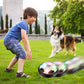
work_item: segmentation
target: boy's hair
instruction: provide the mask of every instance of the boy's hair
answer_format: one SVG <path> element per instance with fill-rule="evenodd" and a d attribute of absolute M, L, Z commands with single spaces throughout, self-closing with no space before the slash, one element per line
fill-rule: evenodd
<path fill-rule="evenodd" d="M 37 18 L 38 14 L 36 10 L 34 8 L 28 7 L 24 10 L 23 15 L 23 19 L 27 19 L 27 15 L 29 15 L 31 18 L 33 16 Z"/>

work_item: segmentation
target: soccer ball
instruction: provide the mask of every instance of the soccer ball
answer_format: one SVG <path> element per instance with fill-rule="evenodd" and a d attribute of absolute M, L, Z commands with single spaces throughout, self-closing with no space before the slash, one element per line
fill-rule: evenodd
<path fill-rule="evenodd" d="M 40 66 L 38 67 L 38 71 L 40 74 L 41 75 L 44 77 L 48 78 L 56 76 L 56 75 L 58 72 L 58 67 L 55 63 L 51 62 L 47 62 L 40 64 Z"/>
<path fill-rule="evenodd" d="M 55 63 L 58 67 L 58 72 L 56 76 L 54 77 L 60 77 L 66 74 L 68 70 L 68 68 L 66 64 L 62 62 L 58 61 L 52 63 Z"/>

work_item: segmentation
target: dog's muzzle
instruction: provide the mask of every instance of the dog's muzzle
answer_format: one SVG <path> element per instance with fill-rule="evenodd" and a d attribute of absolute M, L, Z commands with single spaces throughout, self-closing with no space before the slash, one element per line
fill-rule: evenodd
<path fill-rule="evenodd" d="M 52 33 L 54 33 L 54 37 L 55 36 L 59 33 L 55 31 Z"/>

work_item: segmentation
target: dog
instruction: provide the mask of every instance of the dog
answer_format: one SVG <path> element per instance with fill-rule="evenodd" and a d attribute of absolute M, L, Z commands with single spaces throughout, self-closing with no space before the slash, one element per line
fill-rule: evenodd
<path fill-rule="evenodd" d="M 74 56 L 76 56 L 76 52 L 75 54 L 76 48 L 76 44 L 75 46 L 76 42 L 81 42 L 81 40 L 79 40 L 76 38 L 68 35 L 64 35 L 62 28 L 62 26 L 58 27 L 53 26 L 53 28 L 50 39 L 50 42 L 52 46 L 52 51 L 51 55 L 47 58 L 50 58 L 54 56 L 56 55 L 54 54 L 60 53 L 58 52 L 64 49 L 66 49 L 67 52 L 66 55 L 68 54 L 70 50 L 72 50 L 74 54 Z"/>

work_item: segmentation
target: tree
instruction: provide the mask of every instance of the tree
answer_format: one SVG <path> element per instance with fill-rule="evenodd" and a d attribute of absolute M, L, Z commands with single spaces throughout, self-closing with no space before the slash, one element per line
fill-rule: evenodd
<path fill-rule="evenodd" d="M 47 18 L 45 13 L 45 34 L 47 34 Z"/>
<path fill-rule="evenodd" d="M 32 25 L 29 25 L 29 34 L 32 34 Z"/>
<path fill-rule="evenodd" d="M 30 25 L 29 34 L 32 34 L 32 25 Z"/>
<path fill-rule="evenodd" d="M 62 18 L 63 20 L 63 25 L 65 26 L 64 30 L 66 31 L 68 30 L 70 31 L 66 33 L 72 32 L 70 33 L 81 33 L 81 37 L 84 33 L 84 18 L 83 20 L 84 16 L 84 6 L 83 8 L 84 2 L 80 1 L 82 2 L 77 1 L 69 3 L 67 10 L 67 13 L 66 11 Z"/>
<path fill-rule="evenodd" d="M 40 34 L 40 24 L 37 24 L 37 32 L 38 30 L 37 34 Z"/>
<path fill-rule="evenodd" d="M 35 34 L 40 34 L 40 25 L 38 23 L 38 19 L 36 17 L 35 26 Z"/>
<path fill-rule="evenodd" d="M 67 10 L 68 2 L 65 0 L 53 0 L 56 4 L 56 5 L 52 11 L 50 11 L 49 17 L 54 20 L 54 23 L 52 23 L 56 26 L 58 26 L 62 25 L 62 16 Z"/>
<path fill-rule="evenodd" d="M 10 19 L 10 29 L 12 26 L 12 19 Z"/>
<path fill-rule="evenodd" d="M 35 26 L 35 34 L 39 33 L 37 31 L 37 26 L 38 22 L 37 24 L 37 19 L 36 17 Z"/>
<path fill-rule="evenodd" d="M 4 25 L 3 16 L 1 16 L 1 30 L 5 29 L 4 28 Z"/>
<path fill-rule="evenodd" d="M 84 1 L 78 0 L 67 0 L 69 1 L 63 0 L 53 0 L 58 3 L 57 4 L 52 11 L 49 12 L 51 13 L 50 16 L 52 18 L 56 18 L 56 22 L 52 24 L 56 24 L 54 25 L 58 26 L 62 25 L 63 27 L 64 34 L 65 32 L 66 34 L 69 33 L 81 33 L 81 37 L 83 35 L 84 37 L 84 18 L 83 20 L 84 16 Z"/>
<path fill-rule="evenodd" d="M 5 26 L 6 24 L 6 29 L 8 29 L 8 14 L 6 14 L 6 21 Z"/>

